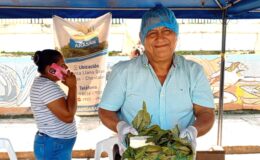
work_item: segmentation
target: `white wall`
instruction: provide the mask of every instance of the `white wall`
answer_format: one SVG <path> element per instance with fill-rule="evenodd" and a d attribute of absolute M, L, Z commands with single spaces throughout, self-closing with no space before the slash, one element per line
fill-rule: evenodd
<path fill-rule="evenodd" d="M 12 52 L 23 51 L 33 51 L 49 48 L 54 48 L 52 21 L 43 21 L 44 24 L 29 24 L 19 23 L 17 24 L 4 21 L 0 21 L 0 51 Z M 219 20 L 219 23 L 203 24 L 191 24 L 184 22 L 180 22 L 180 32 L 179 41 L 177 46 L 177 50 L 221 50 L 221 31 L 222 27 Z M 228 21 L 226 50 L 255 50 L 256 52 L 260 51 L 260 21 L 244 20 L 246 21 Z M 138 42 L 139 38 L 138 38 L 140 26 L 140 20 L 132 20 L 126 19 L 124 24 L 119 25 L 119 24 L 112 25 L 111 32 L 109 39 L 110 45 L 109 50 L 121 51 L 125 53 L 129 53 L 134 45 Z"/>

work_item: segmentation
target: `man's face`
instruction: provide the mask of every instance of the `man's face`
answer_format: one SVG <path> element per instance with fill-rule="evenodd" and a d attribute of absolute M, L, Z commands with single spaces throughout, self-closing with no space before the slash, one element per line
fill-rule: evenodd
<path fill-rule="evenodd" d="M 153 61 L 155 62 L 160 61 L 171 60 L 175 50 L 177 42 L 177 38 L 176 33 L 169 29 L 165 27 L 157 27 L 147 33 L 144 44 L 145 50 L 146 53 L 149 60 L 149 61 Z"/>

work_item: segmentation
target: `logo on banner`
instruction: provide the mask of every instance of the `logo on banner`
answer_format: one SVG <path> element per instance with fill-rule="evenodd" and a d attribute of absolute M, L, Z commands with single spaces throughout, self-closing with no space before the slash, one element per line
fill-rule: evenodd
<path fill-rule="evenodd" d="M 69 42 L 69 46 L 72 48 L 80 48 L 95 47 L 99 45 L 99 41 L 97 33 L 93 32 L 91 33 L 90 33 L 86 35 L 73 35 Z"/>

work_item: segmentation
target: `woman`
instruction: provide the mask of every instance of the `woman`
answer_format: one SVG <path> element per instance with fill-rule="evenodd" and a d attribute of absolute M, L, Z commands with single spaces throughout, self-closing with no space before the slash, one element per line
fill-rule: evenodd
<path fill-rule="evenodd" d="M 34 152 L 36 160 L 71 160 L 72 150 L 76 140 L 77 133 L 76 128 L 76 124 L 74 118 L 76 112 L 77 106 L 77 91 L 76 78 L 73 72 L 69 71 L 67 66 L 61 53 L 55 50 L 48 49 L 48 50 L 39 51 L 35 52 L 33 59 L 34 63 L 38 66 L 39 77 L 35 77 L 30 93 L 31 107 L 37 126 L 38 130 L 35 136 L 34 145 Z M 52 64 L 56 64 L 68 73 L 60 72 L 63 77 L 62 83 L 68 87 L 68 92 L 67 97 L 64 92 L 56 82 L 60 80 L 55 74 L 58 69 L 52 67 Z"/>

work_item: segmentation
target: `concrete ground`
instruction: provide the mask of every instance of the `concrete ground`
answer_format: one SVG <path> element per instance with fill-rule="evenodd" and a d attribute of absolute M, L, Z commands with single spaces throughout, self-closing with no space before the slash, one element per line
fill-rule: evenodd
<path fill-rule="evenodd" d="M 260 146 L 260 114 L 256 114 L 244 115 L 224 115 L 223 126 L 223 133 L 222 146 L 232 146 L 255 145 Z M 15 151 L 33 151 L 33 144 L 34 136 L 37 130 L 33 119 L 29 118 L 23 118 L 21 119 L 0 119 L 0 137 L 9 138 L 11 141 Z M 116 134 L 114 133 L 102 125 L 98 118 L 99 117 L 77 117 L 78 131 L 78 135 L 76 143 L 74 147 L 75 150 L 85 149 L 94 149 L 97 142 L 104 139 Z M 216 119 L 214 126 L 209 133 L 204 136 L 197 139 L 197 150 L 207 150 L 213 146 L 215 146 L 217 142 L 217 121 Z M 260 153 L 258 154 L 230 155 L 226 155 L 226 160 L 260 160 Z"/>

